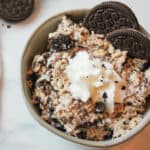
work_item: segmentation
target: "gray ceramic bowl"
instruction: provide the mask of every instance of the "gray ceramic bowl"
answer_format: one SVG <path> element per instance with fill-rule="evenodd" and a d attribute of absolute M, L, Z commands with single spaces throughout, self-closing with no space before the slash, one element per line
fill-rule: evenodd
<path fill-rule="evenodd" d="M 22 58 L 21 72 L 22 80 L 22 85 L 25 97 L 25 102 L 27 105 L 28 109 L 31 113 L 34 118 L 44 127 L 50 131 L 66 139 L 74 142 L 80 144 L 93 147 L 106 147 L 104 148 L 110 147 L 114 145 L 119 144 L 127 140 L 136 134 L 140 131 L 147 125 L 149 124 L 150 120 L 150 109 L 146 112 L 144 117 L 142 121 L 133 129 L 128 133 L 116 139 L 104 141 L 92 141 L 80 139 L 66 134 L 53 127 L 42 119 L 38 111 L 35 106 L 31 103 L 31 96 L 30 92 L 27 87 L 26 78 L 27 80 L 27 74 L 26 76 L 27 69 L 31 64 L 33 57 L 37 54 L 39 54 L 43 52 L 47 45 L 47 41 L 48 35 L 49 33 L 55 31 L 57 25 L 60 21 L 63 15 L 67 14 L 71 14 L 75 16 L 83 16 L 89 11 L 84 9 L 82 10 L 75 10 L 64 12 L 53 17 L 44 22 L 32 35 L 27 44 L 23 55 Z M 144 29 L 142 28 L 141 27 L 141 31 L 148 35 Z"/>

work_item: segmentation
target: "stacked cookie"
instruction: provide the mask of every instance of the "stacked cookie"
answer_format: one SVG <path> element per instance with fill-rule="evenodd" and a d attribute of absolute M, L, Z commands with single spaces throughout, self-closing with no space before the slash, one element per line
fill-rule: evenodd
<path fill-rule="evenodd" d="M 15 22 L 21 21 L 25 19 L 29 16 L 30 16 L 33 10 L 34 6 L 34 0 L 0 0 L 0 17 L 3 18 L 3 19 L 8 21 Z"/>
<path fill-rule="evenodd" d="M 140 32 L 140 27 L 137 19 L 135 15 L 131 9 L 127 6 L 126 5 L 119 2 L 115 2 L 111 1 L 109 2 L 104 2 L 97 6 L 91 9 L 87 15 L 86 15 L 83 20 L 83 16 L 77 17 L 72 16 L 68 15 L 74 22 L 82 21 L 83 25 L 90 31 L 94 31 L 96 33 L 100 34 L 104 34 L 107 40 L 111 42 L 114 47 L 123 50 L 128 50 L 128 55 L 131 57 L 136 57 L 138 58 L 150 60 L 150 41 L 144 34 Z M 0 0 L 0 17 L 7 21 L 16 22 L 21 21 L 27 18 L 32 13 L 34 6 L 34 0 Z"/>
<path fill-rule="evenodd" d="M 129 57 L 135 57 L 137 58 L 150 60 L 150 40 L 141 32 L 140 31 L 140 27 L 136 17 L 132 10 L 127 6 L 126 5 L 119 2 L 115 2 L 109 1 L 111 2 L 104 2 L 97 6 L 91 9 L 91 11 L 85 16 L 83 20 L 83 24 L 88 30 L 92 32 L 93 31 L 96 33 L 100 34 L 104 34 L 107 40 L 111 42 L 114 47 L 123 50 L 128 50 L 128 53 Z M 148 66 L 150 65 L 145 65 Z"/>

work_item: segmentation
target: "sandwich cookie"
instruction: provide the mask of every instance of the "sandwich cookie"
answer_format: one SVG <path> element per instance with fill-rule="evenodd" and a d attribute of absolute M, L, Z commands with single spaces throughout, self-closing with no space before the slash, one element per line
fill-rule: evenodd
<path fill-rule="evenodd" d="M 131 28 L 138 29 L 139 27 L 139 25 L 137 19 L 132 11 L 129 7 L 124 4 L 118 2 L 114 2 L 110 1 L 111 2 L 104 2 L 99 5 L 95 7 L 85 16 L 84 20 L 83 25 L 91 31 L 94 31 L 95 33 L 102 34 L 106 34 L 113 31 L 117 29 L 124 28 Z"/>
<path fill-rule="evenodd" d="M 30 16 L 34 8 L 34 0 L 0 0 L 0 11 L 1 9 L 0 14 L 1 18 L 3 18 L 5 20 L 12 22 L 17 22 L 21 21 L 25 19 L 29 16 Z"/>

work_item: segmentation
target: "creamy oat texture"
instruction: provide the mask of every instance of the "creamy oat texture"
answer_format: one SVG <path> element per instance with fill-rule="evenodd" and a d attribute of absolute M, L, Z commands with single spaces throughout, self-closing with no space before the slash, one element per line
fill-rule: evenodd
<path fill-rule="evenodd" d="M 141 72 L 141 70 L 145 61 L 136 58 L 132 59 L 127 57 L 127 51 L 123 51 L 114 49 L 111 44 L 107 41 L 103 35 L 91 33 L 85 28 L 82 25 L 73 23 L 70 19 L 63 17 L 62 21 L 55 32 L 49 34 L 49 39 L 48 50 L 44 53 L 40 55 L 36 55 L 33 60 L 32 65 L 27 72 L 29 77 L 28 82 L 28 86 L 32 94 L 32 101 L 41 112 L 41 117 L 50 124 L 66 133 L 79 138 L 91 140 L 105 140 L 107 139 L 116 138 L 125 134 L 135 127 L 141 121 L 146 108 L 147 101 L 146 100 L 150 93 L 150 69 Z M 70 41 L 65 43 L 66 39 Z"/>

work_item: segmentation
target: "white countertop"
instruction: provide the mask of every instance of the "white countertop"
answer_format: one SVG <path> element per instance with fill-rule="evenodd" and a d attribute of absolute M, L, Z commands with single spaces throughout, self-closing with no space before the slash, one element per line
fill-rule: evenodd
<path fill-rule="evenodd" d="M 51 149 L 58 150 L 85 150 L 88 148 L 78 145 L 74 144 L 63 139 L 49 132 L 38 124 L 31 116 L 27 109 L 23 99 L 23 94 L 21 89 L 20 70 L 20 66 L 21 58 L 23 51 L 28 39 L 31 35 L 34 30 L 44 21 L 48 18 L 59 12 L 70 9 L 83 8 L 89 8 L 101 2 L 101 0 L 40 0 L 36 0 L 36 5 L 35 10 L 31 17 L 24 21 L 20 23 L 16 24 L 11 24 L 11 28 L 7 28 L 8 23 L 7 23 L 0 19 L 0 57 L 2 72 L 1 77 L 0 92 L 0 150 L 47 150 Z M 150 6 L 149 2 L 145 0 L 141 1 L 127 0 L 119 0 L 126 3 L 133 8 L 137 16 L 140 23 L 144 26 L 146 30 L 150 32 L 150 20 L 146 14 L 149 13 Z"/>

